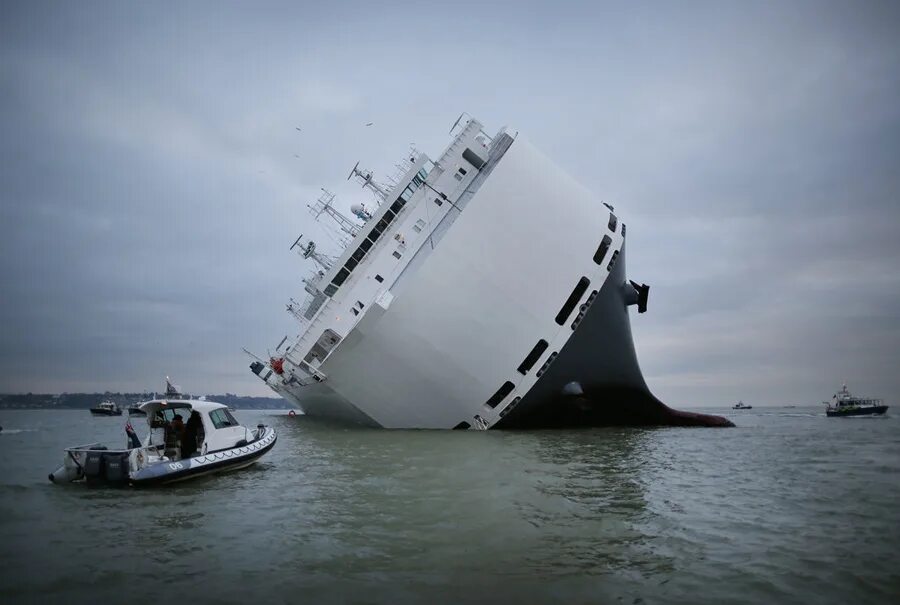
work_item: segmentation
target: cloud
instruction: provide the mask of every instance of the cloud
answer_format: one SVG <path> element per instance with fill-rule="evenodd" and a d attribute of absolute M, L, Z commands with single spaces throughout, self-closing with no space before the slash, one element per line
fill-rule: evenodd
<path fill-rule="evenodd" d="M 336 192 L 340 209 L 370 198 L 345 176 L 356 160 L 384 175 L 412 141 L 435 157 L 446 143 L 446 127 L 465 109 L 493 128 L 510 123 L 603 199 L 614 204 L 628 228 L 628 274 L 652 285 L 650 313 L 632 317 L 638 353 L 653 391 L 672 403 L 723 404 L 738 399 L 764 403 L 817 401 L 832 391 L 838 375 L 887 398 L 899 392 L 900 302 L 900 104 L 900 47 L 895 42 L 899 10 L 891 5 L 856 7 L 834 4 L 678 6 L 479 5 L 479 19 L 460 18 L 459 7 L 365 10 L 365 6 L 223 5 L 54 7 L 5 3 L 0 26 L 0 260 L 4 291 L 0 306 L 0 391 L 146 389 L 168 373 L 195 391 L 267 392 L 247 370 L 242 345 L 261 352 L 298 328 L 282 309 L 308 268 L 286 249 L 300 233 L 334 246 L 306 210 L 324 186 Z"/>

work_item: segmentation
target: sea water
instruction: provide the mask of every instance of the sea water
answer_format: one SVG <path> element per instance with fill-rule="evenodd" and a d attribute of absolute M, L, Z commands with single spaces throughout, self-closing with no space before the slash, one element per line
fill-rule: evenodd
<path fill-rule="evenodd" d="M 46 475 L 61 463 L 63 447 L 95 441 L 123 447 L 125 417 L 97 418 L 84 411 L 0 411 L 0 603 L 140 603 L 172 600 L 188 603 L 896 603 L 900 594 L 900 418 L 828 419 L 821 408 L 756 408 L 746 411 L 719 410 L 737 423 L 734 429 L 622 428 L 532 432 L 388 431 L 335 426 L 280 411 L 237 411 L 238 419 L 252 427 L 260 421 L 273 425 L 280 435 L 275 449 L 247 470 L 152 490 L 51 485 Z M 146 431 L 146 419 L 135 418 L 138 432 Z"/>

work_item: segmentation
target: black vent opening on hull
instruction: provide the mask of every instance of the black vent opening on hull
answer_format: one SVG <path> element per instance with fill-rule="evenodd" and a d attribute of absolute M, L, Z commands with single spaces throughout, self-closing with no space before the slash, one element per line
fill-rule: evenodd
<path fill-rule="evenodd" d="M 571 329 L 575 330 L 580 323 L 596 297 L 599 291 L 595 290 L 594 289 L 587 299 L 585 303 L 581 305 L 579 313 L 576 318 L 571 325 Z"/>
<path fill-rule="evenodd" d="M 555 360 L 558 355 L 558 352 L 553 352 L 548 358 L 536 374 L 537 377 L 541 377 L 548 369 Z"/>
<path fill-rule="evenodd" d="M 605 257 L 612 242 L 611 236 L 604 235 L 603 239 L 594 255 L 593 260 L 596 264 L 601 265 Z"/>
<path fill-rule="evenodd" d="M 558 325 L 564 325 L 590 284 L 590 280 L 583 276 L 580 279 L 557 315 L 555 320 Z"/>
<path fill-rule="evenodd" d="M 516 397 L 498 414 L 501 418 L 503 417 L 514 408 L 515 408 L 521 399 L 521 397 Z"/>
<path fill-rule="evenodd" d="M 507 397 L 513 390 L 515 386 L 512 382 L 506 381 L 497 391 L 497 392 L 488 399 L 486 403 L 487 406 L 493 409 Z"/>
<path fill-rule="evenodd" d="M 617 217 L 612 213 L 610 213 L 610 219 L 609 217 L 608 227 L 610 231 L 614 232 L 616 231 L 617 223 Z"/>
<path fill-rule="evenodd" d="M 617 249 L 613 254 L 607 266 L 607 270 L 610 271 L 614 266 L 616 262 L 619 252 Z"/>
<path fill-rule="evenodd" d="M 453 430 L 463 430 L 467 429 L 471 427 L 470 423 L 466 422 L 467 421 L 462 421 L 454 427 L 453 426 Z"/>
<path fill-rule="evenodd" d="M 548 343 L 546 340 L 540 339 L 523 361 L 517 369 L 518 372 L 524 375 L 531 369 L 548 347 Z"/>

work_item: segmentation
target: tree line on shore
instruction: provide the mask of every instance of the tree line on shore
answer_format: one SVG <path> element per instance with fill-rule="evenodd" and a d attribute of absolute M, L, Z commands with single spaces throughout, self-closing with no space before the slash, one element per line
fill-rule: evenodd
<path fill-rule="evenodd" d="M 161 396 L 163 394 L 154 392 L 134 393 L 105 392 L 105 393 L 19 394 L 0 394 L 0 409 L 87 409 L 107 400 L 112 401 L 123 408 Z M 205 395 L 208 400 L 215 401 L 236 409 L 285 409 L 291 407 L 286 401 L 280 398 L 243 396 L 230 393 L 220 395 Z"/>

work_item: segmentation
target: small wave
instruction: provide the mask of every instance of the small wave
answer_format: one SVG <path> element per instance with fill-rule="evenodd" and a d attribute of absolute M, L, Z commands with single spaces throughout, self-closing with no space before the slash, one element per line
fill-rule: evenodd
<path fill-rule="evenodd" d="M 35 428 L 13 429 L 9 429 L 3 428 L 5 429 L 0 430 L 0 436 L 10 434 L 15 434 L 29 432 L 36 432 L 40 429 Z"/>

